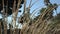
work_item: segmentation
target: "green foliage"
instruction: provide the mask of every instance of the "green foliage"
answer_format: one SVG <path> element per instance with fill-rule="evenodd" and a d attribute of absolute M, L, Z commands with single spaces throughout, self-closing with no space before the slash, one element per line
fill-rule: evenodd
<path fill-rule="evenodd" d="M 47 8 L 43 8 L 40 10 L 40 14 L 41 13 Z"/>
<path fill-rule="evenodd" d="M 44 0 L 45 5 L 47 6 L 51 4 L 50 1 L 51 0 Z"/>
<path fill-rule="evenodd" d="M 55 2 L 54 6 L 56 6 L 55 10 L 57 10 L 58 6 Z"/>

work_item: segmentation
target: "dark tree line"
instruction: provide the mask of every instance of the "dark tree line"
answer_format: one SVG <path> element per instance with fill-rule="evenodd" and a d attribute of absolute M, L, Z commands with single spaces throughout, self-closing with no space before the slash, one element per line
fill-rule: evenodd
<path fill-rule="evenodd" d="M 12 15 L 13 12 L 12 11 L 13 11 L 13 8 L 14 6 L 13 5 L 14 5 L 14 1 L 16 1 L 16 3 L 15 3 L 15 9 L 17 9 L 18 5 L 19 2 L 18 2 L 18 0 L 0 0 L 0 14 L 1 14 L 5 16 L 7 12 L 7 18 L 8 16 Z M 2 34 L 6 34 L 4 28 L 7 28 L 5 25 L 6 25 L 5 22 L 2 19 L 0 19 L 1 25 L 2 27 L 1 27 Z M 19 9 L 22 8 L 22 4 L 24 4 L 24 0 L 21 0 L 21 3 L 20 3 L 21 4 L 19 8 Z M 7 34 L 11 34 L 10 32 L 11 32 L 10 29 L 7 29 L 6 33 L 7 32 Z M 4 8 L 4 11 L 3 11 L 3 8 Z M 17 31 L 17 30 L 20 31 L 20 30 L 18 30 L 18 29 L 16 30 Z M 20 32 L 17 33 L 19 34 Z M 10 24 L 9 26 L 11 26 Z M 18 11 L 21 12 L 21 11 Z M 4 6 L 3 5 L 4 5 Z M 4 24 L 5 24 L 5 25 Z"/>
<path fill-rule="evenodd" d="M 18 8 L 17 7 L 18 0 L 0 0 L 0 14 L 3 14 L 3 12 L 6 14 L 6 7 L 7 9 L 7 14 L 10 15 L 12 14 L 12 10 L 14 1 L 16 1 L 16 6 L 14 7 Z M 20 7 L 21 9 L 23 2 L 24 4 L 24 0 L 21 0 L 21 4 Z M 4 2 L 4 6 L 3 8 L 3 4 Z M 4 7 L 4 11 L 1 10 L 3 10 L 3 9 Z"/>

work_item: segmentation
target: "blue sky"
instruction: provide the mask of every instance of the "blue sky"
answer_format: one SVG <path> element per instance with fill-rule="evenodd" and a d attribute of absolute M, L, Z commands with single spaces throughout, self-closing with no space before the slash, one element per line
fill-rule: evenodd
<path fill-rule="evenodd" d="M 35 3 L 32 7 L 30 11 L 32 14 L 33 10 L 34 10 L 39 7 L 41 9 L 43 7 L 45 7 L 44 0 L 38 0 L 39 1 Z M 55 3 L 60 4 L 60 0 L 50 0 L 50 1 L 53 5 Z M 26 6 L 28 7 L 30 2 L 30 0 L 27 0 L 27 2 Z M 60 6 L 59 6 L 56 11 L 57 11 L 58 14 L 60 11 Z M 33 4 L 36 0 L 32 0 L 32 2 Z M 56 15 L 55 9 L 54 11 L 54 15 Z M 38 13 L 34 14 L 37 15 L 37 14 Z M 37 11 L 37 10 L 36 9 L 36 11 Z"/>

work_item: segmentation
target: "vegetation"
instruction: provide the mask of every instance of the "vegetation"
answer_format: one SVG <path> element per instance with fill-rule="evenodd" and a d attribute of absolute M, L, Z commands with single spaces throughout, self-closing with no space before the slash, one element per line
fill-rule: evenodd
<path fill-rule="evenodd" d="M 26 7 L 26 2 L 27 2 L 27 0 L 2 0 L 0 1 L 0 14 L 2 14 L 3 18 L 0 19 L 0 34 L 60 34 L 60 13 L 59 14 L 57 14 L 57 16 L 53 16 L 53 10 L 57 10 L 57 9 L 59 5 L 55 3 L 53 4 L 50 2 L 50 0 L 44 0 L 46 6 L 45 8 L 41 8 L 41 10 L 39 8 L 36 8 L 32 13 L 30 13 L 31 8 L 38 0 L 35 1 L 35 2 L 32 3 L 32 0 L 30 0 L 30 2 L 28 7 Z M 11 16 L 12 15 L 12 19 L 11 18 L 12 21 L 11 24 L 9 24 L 9 27 L 7 25 L 9 23 L 7 22 L 7 17 Z M 18 17 L 17 16 L 19 12 L 22 12 L 21 10 L 19 11 L 19 10 L 21 7 L 25 7 L 23 8 L 23 13 L 22 13 L 22 16 Z M 34 18 L 33 17 L 36 14 L 37 11 L 36 10 L 39 9 L 40 12 L 39 15 Z M 22 24 L 22 28 L 21 29 L 17 27 L 19 26 L 20 23 Z M 18 25 L 16 25 L 16 21 L 19 22 Z M 17 20 L 18 19 L 18 21 Z M 22 6 L 23 5 L 23 6 Z M 33 18 L 33 19 L 32 19 Z M 9 28 L 9 29 L 8 29 Z"/>

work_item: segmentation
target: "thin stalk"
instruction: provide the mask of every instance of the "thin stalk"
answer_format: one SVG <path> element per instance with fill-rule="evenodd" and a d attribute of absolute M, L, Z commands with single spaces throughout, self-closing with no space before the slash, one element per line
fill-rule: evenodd
<path fill-rule="evenodd" d="M 0 34 L 2 34 L 2 26 L 0 21 Z"/>
<path fill-rule="evenodd" d="M 13 21 L 14 25 L 13 26 L 14 30 L 13 34 L 16 34 L 16 30 L 15 32 L 16 26 L 16 20 L 18 12 L 19 7 L 21 2 L 21 0 L 18 0 L 17 8 L 15 10 L 16 0 L 14 2 L 13 12 L 14 12 L 12 16 L 13 16 Z"/>
<path fill-rule="evenodd" d="M 30 8 L 37 2 L 39 1 L 37 0 L 30 6 Z"/>
<path fill-rule="evenodd" d="M 26 0 L 24 0 L 24 10 L 23 15 L 25 13 L 26 9 Z"/>

